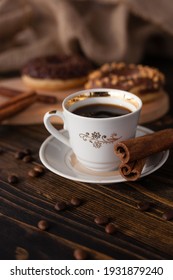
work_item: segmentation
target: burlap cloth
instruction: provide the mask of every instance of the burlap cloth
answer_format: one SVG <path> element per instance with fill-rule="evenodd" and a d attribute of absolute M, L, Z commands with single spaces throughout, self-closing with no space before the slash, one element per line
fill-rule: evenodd
<path fill-rule="evenodd" d="M 106 62 L 115 61 L 138 62 L 145 52 L 152 52 L 168 56 L 173 56 L 173 3 L 169 0 L 79 0 L 17 0 L 13 1 L 9 0 L 0 0 L 0 73 L 4 72 L 18 70 L 31 58 L 47 54 L 63 52 L 68 54 L 75 53 L 81 53 L 99 65 Z"/>

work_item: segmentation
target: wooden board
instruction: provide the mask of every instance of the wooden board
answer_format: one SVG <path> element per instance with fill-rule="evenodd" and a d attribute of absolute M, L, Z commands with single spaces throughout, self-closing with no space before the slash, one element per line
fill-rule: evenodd
<path fill-rule="evenodd" d="M 46 112 L 55 109 L 62 110 L 62 109 L 61 105 L 64 98 L 70 94 L 83 89 L 83 88 L 79 87 L 81 88 L 77 88 L 64 91 L 52 92 L 45 92 L 41 91 L 42 94 L 51 95 L 55 95 L 58 99 L 58 103 L 53 105 L 49 105 L 41 103 L 36 103 L 32 105 L 24 111 L 23 111 L 15 116 L 3 122 L 3 124 L 15 124 L 19 125 L 26 124 L 38 124 L 43 122 L 43 117 Z M 140 124 L 147 123 L 151 122 L 157 119 L 158 119 L 168 112 L 169 108 L 169 99 L 168 94 L 164 92 L 162 96 L 159 100 L 153 101 L 154 102 L 144 104 L 142 110 L 140 120 Z M 20 78 L 17 78 L 13 79 L 9 79 L 0 81 L 0 85 L 3 86 L 7 86 L 5 87 L 21 90 L 28 91 L 29 89 L 25 86 Z M 4 102 L 8 98 L 0 97 L 0 103 Z M 60 118 L 58 122 L 61 122 Z M 52 120 L 55 121 L 55 119 Z"/>

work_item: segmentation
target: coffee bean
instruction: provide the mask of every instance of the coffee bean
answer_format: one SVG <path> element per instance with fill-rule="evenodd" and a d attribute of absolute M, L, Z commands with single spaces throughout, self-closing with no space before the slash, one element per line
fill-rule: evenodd
<path fill-rule="evenodd" d="M 40 230 L 44 230 L 43 231 L 48 229 L 49 227 L 49 225 L 47 221 L 45 220 L 40 220 L 37 225 Z"/>
<path fill-rule="evenodd" d="M 71 204 L 75 206 L 80 206 L 82 202 L 82 200 L 76 197 L 72 197 L 70 201 Z"/>
<path fill-rule="evenodd" d="M 97 216 L 96 218 L 95 216 L 94 222 L 99 225 L 103 225 L 108 223 L 109 222 L 109 218 L 104 216 Z"/>
<path fill-rule="evenodd" d="M 163 212 L 162 218 L 166 220 L 172 220 L 173 218 L 173 209 L 171 209 L 169 210 L 164 213 Z"/>
<path fill-rule="evenodd" d="M 22 159 L 26 156 L 32 155 L 31 154 L 31 150 L 29 149 L 22 149 L 24 150 L 17 151 L 14 156 L 15 156 L 16 159 Z"/>
<path fill-rule="evenodd" d="M 68 207 L 67 206 L 66 202 L 65 202 L 61 201 L 63 202 L 58 202 L 56 203 L 54 208 L 56 209 L 54 210 L 60 211 L 64 210 Z"/>
<path fill-rule="evenodd" d="M 35 171 L 41 173 L 39 174 L 43 174 L 45 170 L 44 171 L 44 167 L 38 165 L 37 164 L 34 168 Z"/>
<path fill-rule="evenodd" d="M 26 154 L 22 151 L 17 151 L 14 156 L 16 159 L 23 159 Z"/>
<path fill-rule="evenodd" d="M 31 177 L 39 177 L 40 176 L 40 172 L 33 170 L 35 169 L 30 169 L 32 170 L 29 170 L 28 175 Z"/>
<path fill-rule="evenodd" d="M 29 258 L 29 254 L 27 250 L 21 247 L 16 247 L 15 254 L 17 260 L 27 260 Z"/>
<path fill-rule="evenodd" d="M 31 155 L 32 153 L 32 151 L 28 148 L 25 149 L 21 151 L 24 153 L 26 154 L 24 155 Z"/>
<path fill-rule="evenodd" d="M 8 182 L 13 184 L 18 182 L 18 177 L 16 175 L 12 174 L 13 175 L 9 175 L 8 178 Z"/>
<path fill-rule="evenodd" d="M 33 157 L 30 155 L 25 155 L 22 160 L 27 163 L 31 162 L 32 160 L 33 162 Z"/>
<path fill-rule="evenodd" d="M 87 252 L 81 249 L 75 249 L 73 255 L 75 259 L 79 260 L 83 260 L 87 259 Z"/>
<path fill-rule="evenodd" d="M 107 224 L 105 228 L 105 232 L 109 234 L 114 234 L 117 230 L 114 224 L 110 223 L 108 224 Z"/>
<path fill-rule="evenodd" d="M 137 204 L 137 208 L 141 211 L 147 211 L 151 208 L 151 204 L 148 202 L 140 202 Z"/>

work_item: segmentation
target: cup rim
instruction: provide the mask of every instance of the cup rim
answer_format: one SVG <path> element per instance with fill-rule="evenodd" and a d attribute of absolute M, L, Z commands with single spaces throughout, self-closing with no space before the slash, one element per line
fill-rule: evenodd
<path fill-rule="evenodd" d="M 93 88 L 95 89 L 91 89 L 81 90 L 69 95 L 63 100 L 62 105 L 63 110 L 67 112 L 67 113 L 79 118 L 93 119 L 94 120 L 100 121 L 117 118 L 123 118 L 138 112 L 142 109 L 143 104 L 141 99 L 136 95 L 130 92 L 124 90 L 108 88 Z M 107 93 L 109 94 L 108 95 L 101 94 L 101 96 L 97 96 L 100 97 L 104 97 L 109 96 L 110 92 L 111 93 L 118 93 L 120 98 L 120 95 L 124 94 L 128 95 L 127 101 L 129 98 L 133 99 L 138 106 L 139 107 L 135 110 L 127 114 L 119 116 L 107 118 L 97 118 L 81 116 L 75 114 L 66 108 L 66 103 L 71 100 L 78 96 L 83 100 L 86 99 L 82 97 L 90 98 L 92 96 L 85 94 L 88 93 L 97 93 L 95 92 L 102 93 Z M 114 97 L 117 96 L 113 94 L 109 97 Z M 93 95 L 92 97 L 97 97 Z M 124 98 L 123 95 L 122 98 Z M 71 106 L 70 104 L 69 107 Z"/>

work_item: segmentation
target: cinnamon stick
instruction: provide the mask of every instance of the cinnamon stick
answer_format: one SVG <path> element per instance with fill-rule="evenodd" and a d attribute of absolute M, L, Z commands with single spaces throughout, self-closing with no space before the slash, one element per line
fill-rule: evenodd
<path fill-rule="evenodd" d="M 0 86 L 0 94 L 1 96 L 10 97 L 14 97 L 19 94 L 21 93 L 21 91 L 13 89 Z"/>
<path fill-rule="evenodd" d="M 55 96 L 51 95 L 49 95 L 37 94 L 37 101 L 42 103 L 49 104 L 56 104 L 58 100 L 57 99 Z"/>
<path fill-rule="evenodd" d="M 119 169 L 121 176 L 130 181 L 134 181 L 140 178 L 143 169 L 146 161 L 147 157 L 159 152 L 169 149 L 173 147 L 173 130 L 171 127 L 170 129 L 166 129 L 139 137 L 133 138 L 117 143 L 114 148 L 115 153 L 119 158 L 121 162 Z"/>
<path fill-rule="evenodd" d="M 0 105 L 0 121 L 2 121 L 20 112 L 25 109 L 32 104 L 37 100 L 37 96 L 36 93 L 32 92 L 30 93 L 25 93 L 21 94 L 18 96 L 14 97 L 8 101 Z"/>
<path fill-rule="evenodd" d="M 122 163 L 132 162 L 140 159 L 145 158 L 153 154 L 169 149 L 173 147 L 173 130 L 171 127 L 170 129 L 166 129 L 139 137 L 133 138 L 117 143 L 114 148 L 115 153 L 120 159 Z"/>
<path fill-rule="evenodd" d="M 58 101 L 56 96 L 51 95 L 47 95 L 39 93 L 37 93 L 37 101 L 42 103 L 51 104 L 56 104 L 57 102 Z M 1 86 L 0 87 L 0 96 L 10 97 L 14 97 L 18 95 L 22 94 L 22 91 L 14 89 Z"/>
<path fill-rule="evenodd" d="M 36 93 L 34 92 L 31 92 L 27 93 L 23 93 L 14 97 L 7 101 L 1 104 L 0 105 L 0 110 L 4 109 L 5 108 L 10 107 L 10 106 L 18 103 L 29 98 L 35 97 L 34 100 L 36 100 Z"/>
<path fill-rule="evenodd" d="M 122 177 L 129 181 L 134 181 L 140 178 L 143 168 L 146 162 L 146 158 L 145 158 L 143 159 L 142 159 L 127 163 L 121 163 L 119 167 L 119 171 Z"/>

